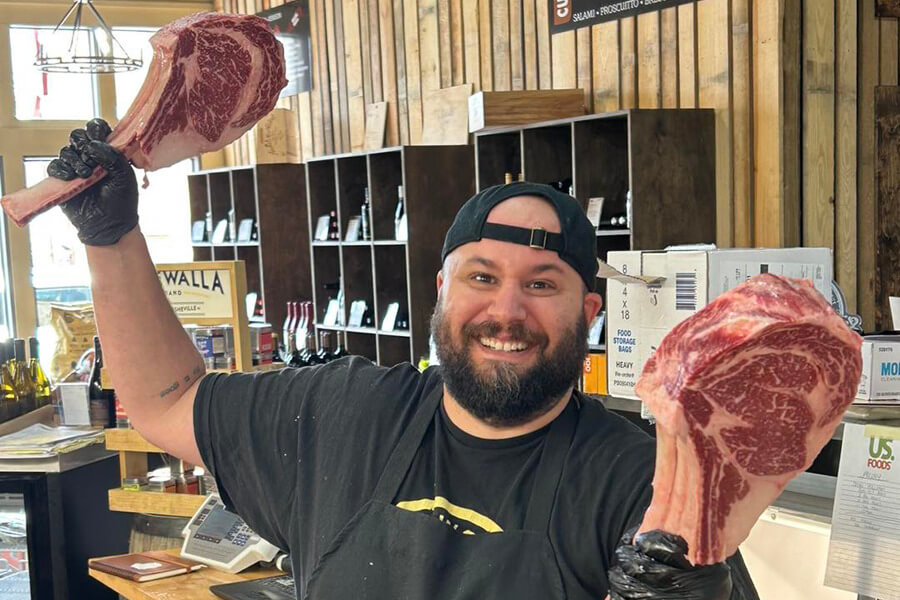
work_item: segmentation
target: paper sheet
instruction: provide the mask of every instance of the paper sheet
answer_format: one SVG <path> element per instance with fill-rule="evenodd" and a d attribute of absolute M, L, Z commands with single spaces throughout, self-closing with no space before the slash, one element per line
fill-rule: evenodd
<path fill-rule="evenodd" d="M 847 423 L 844 428 L 843 441 L 825 578 L 825 585 L 884 600 L 900 600 L 900 575 L 895 558 L 900 555 L 900 461 L 895 460 L 900 452 L 900 441 L 878 436 L 878 430 L 867 432 L 877 437 L 867 437 L 866 425 Z"/>

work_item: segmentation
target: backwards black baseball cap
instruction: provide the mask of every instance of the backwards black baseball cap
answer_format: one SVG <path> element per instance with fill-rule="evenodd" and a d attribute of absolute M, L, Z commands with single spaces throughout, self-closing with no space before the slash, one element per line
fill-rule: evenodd
<path fill-rule="evenodd" d="M 579 274 L 589 291 L 593 291 L 597 269 L 595 229 L 576 200 L 548 185 L 520 181 L 508 184 L 489 187 L 470 198 L 458 212 L 446 235 L 441 255 L 442 264 L 450 252 L 464 244 L 485 239 L 490 239 L 523 245 L 538 249 L 554 251 Z M 519 196 L 536 196 L 547 200 L 555 209 L 561 225 L 561 233 L 549 232 L 542 228 L 526 228 L 487 222 L 488 215 L 495 206 L 507 199 Z"/>

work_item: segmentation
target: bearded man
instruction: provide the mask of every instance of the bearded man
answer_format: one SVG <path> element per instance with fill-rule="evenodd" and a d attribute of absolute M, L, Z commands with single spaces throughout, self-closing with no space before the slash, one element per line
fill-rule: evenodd
<path fill-rule="evenodd" d="M 110 176 L 68 202 L 64 208 L 87 247 L 96 313 L 108 368 L 133 426 L 151 443 L 193 464 L 202 464 L 215 475 L 223 502 L 261 536 L 290 553 L 298 597 L 317 599 L 604 599 L 756 599 L 756 594 L 738 555 L 721 564 L 697 567 L 686 562 L 684 540 L 661 531 L 632 538 L 651 496 L 655 442 L 635 426 L 574 389 L 586 351 L 587 326 L 602 308 L 601 296 L 594 292 L 597 267 L 594 229 L 574 199 L 548 186 L 523 182 L 488 188 L 462 206 L 444 241 L 432 330 L 440 365 L 420 372 L 408 363 L 386 368 L 352 356 L 325 365 L 254 374 L 205 374 L 204 363 L 166 301 L 137 223 L 137 187 L 128 162 L 104 141 L 109 127 L 93 121 L 48 168 L 51 175 L 65 179 L 84 176 L 98 163 Z"/>

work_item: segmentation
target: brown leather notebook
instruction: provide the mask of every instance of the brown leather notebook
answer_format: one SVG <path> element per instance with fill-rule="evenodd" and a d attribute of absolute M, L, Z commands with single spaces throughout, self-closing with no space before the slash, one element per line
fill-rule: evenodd
<path fill-rule="evenodd" d="M 205 567 L 202 563 L 161 551 L 147 551 L 143 552 L 89 560 L 89 567 L 100 571 L 138 582 L 144 582 L 183 574 Z"/>

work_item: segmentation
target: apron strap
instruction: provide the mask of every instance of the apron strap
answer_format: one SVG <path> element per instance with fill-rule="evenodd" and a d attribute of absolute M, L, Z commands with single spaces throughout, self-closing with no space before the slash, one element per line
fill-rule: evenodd
<path fill-rule="evenodd" d="M 372 498 L 388 504 L 392 503 L 414 459 L 420 445 L 433 419 L 443 395 L 443 386 L 439 380 L 434 389 L 428 393 L 420 404 L 411 422 L 390 455 L 388 462 L 377 484 Z"/>
<path fill-rule="evenodd" d="M 547 436 L 535 476 L 535 481 L 529 502 L 524 525 L 525 530 L 543 533 L 549 531 L 550 518 L 566 458 L 570 447 L 576 426 L 579 408 L 579 401 L 573 393 L 565 409 L 554 421 Z"/>

